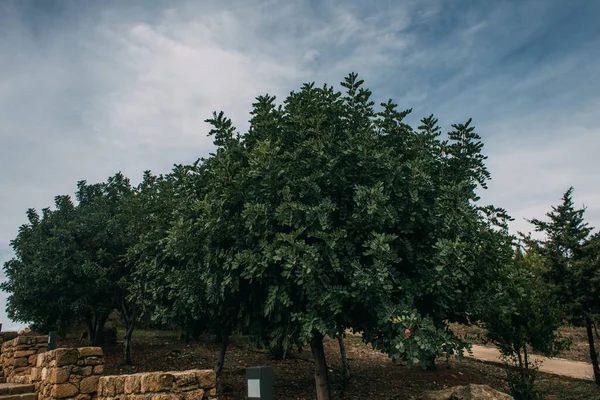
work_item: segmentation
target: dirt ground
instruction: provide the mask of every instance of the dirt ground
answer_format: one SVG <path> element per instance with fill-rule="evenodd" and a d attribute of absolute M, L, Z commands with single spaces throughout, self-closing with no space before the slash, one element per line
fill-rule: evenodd
<path fill-rule="evenodd" d="M 437 371 L 426 371 L 393 364 L 389 358 L 365 345 L 356 337 L 347 337 L 346 342 L 349 361 L 353 376 L 346 387 L 341 376 L 341 361 L 337 341 L 326 339 L 325 348 L 332 377 L 333 397 L 340 400 L 361 399 L 387 400 L 396 399 L 414 399 L 425 390 L 434 390 L 470 383 L 487 384 L 500 390 L 508 391 L 503 382 L 504 372 L 497 366 L 471 360 L 453 361 L 449 364 L 442 360 Z M 223 373 L 218 382 L 218 394 L 220 400 L 241 400 L 246 398 L 246 388 L 245 369 L 250 366 L 267 365 L 274 369 L 276 377 L 275 398 L 288 400 L 295 399 L 314 399 L 313 366 L 309 349 L 304 349 L 302 353 L 293 352 L 287 360 L 270 361 L 264 352 L 249 348 L 244 337 L 235 337 L 228 350 Z M 206 338 L 200 341 L 187 344 L 178 340 L 175 333 L 163 332 L 139 331 L 134 335 L 133 348 L 134 366 L 122 366 L 122 349 L 120 345 L 104 347 L 105 357 L 105 374 L 126 374 L 150 371 L 164 371 L 213 368 L 219 351 L 219 345 Z M 600 400 L 600 390 L 593 383 L 550 376 L 541 374 L 539 384 L 549 400 Z M 82 346 L 76 340 L 59 341 L 59 346 Z"/>

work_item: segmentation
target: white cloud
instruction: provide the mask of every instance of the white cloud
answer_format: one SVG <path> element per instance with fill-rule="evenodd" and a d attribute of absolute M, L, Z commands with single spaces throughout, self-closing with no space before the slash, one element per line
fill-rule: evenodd
<path fill-rule="evenodd" d="M 484 13 L 470 7 L 453 15 L 440 1 L 381 2 L 365 8 L 361 3 L 326 1 L 313 5 L 307 2 L 247 1 L 180 1 L 148 8 L 133 2 L 91 3 L 62 10 L 47 27 L 43 16 L 19 15 L 18 9 L 1 4 L 0 27 L 0 122 L 0 205 L 0 251 L 6 250 L 29 206 L 39 208 L 51 205 L 54 195 L 73 192 L 77 180 L 101 181 L 119 169 L 136 181 L 146 168 L 165 173 L 173 163 L 188 163 L 208 153 L 213 145 L 203 121 L 215 110 L 224 110 L 240 130 L 245 130 L 253 97 L 268 92 L 281 98 L 307 80 L 336 85 L 350 70 L 359 72 L 380 101 L 392 96 L 402 107 L 415 107 L 415 118 L 436 112 L 444 129 L 472 115 L 485 143 L 493 179 L 484 199 L 505 208 L 517 218 L 514 229 L 529 230 L 522 217 L 542 217 L 570 185 L 576 186 L 575 202 L 586 204 L 591 225 L 600 226 L 598 177 L 600 137 L 595 117 L 600 101 L 592 86 L 597 58 L 585 65 L 585 78 L 575 78 L 587 53 L 580 53 L 542 64 L 526 63 L 525 68 L 511 66 L 502 58 L 534 36 L 545 20 L 531 22 L 527 12 L 516 13 L 513 4 L 488 5 Z M 547 16 L 546 3 L 534 7 L 537 14 Z M 593 97 L 580 96 L 586 90 Z"/>

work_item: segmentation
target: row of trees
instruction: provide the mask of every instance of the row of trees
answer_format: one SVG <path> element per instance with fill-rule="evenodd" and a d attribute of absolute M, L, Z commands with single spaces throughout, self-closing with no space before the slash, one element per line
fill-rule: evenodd
<path fill-rule="evenodd" d="M 58 196 L 53 209 L 28 210 L 29 223 L 22 226 L 12 245 L 16 256 L 3 266 L 8 280 L 2 287 L 10 294 L 7 307 L 10 318 L 35 324 L 42 329 L 62 329 L 76 322 L 86 322 L 92 343 L 97 342 L 110 312 L 119 311 L 125 324 L 125 361 L 131 362 L 131 336 L 137 324 L 148 321 L 163 325 L 178 325 L 190 334 L 212 330 L 223 342 L 217 370 L 221 370 L 229 336 L 233 331 L 249 335 L 258 343 L 285 351 L 310 345 L 314 360 L 317 397 L 321 400 L 331 398 L 323 337 L 341 337 L 348 328 L 361 333 L 364 341 L 396 358 L 431 369 L 439 355 L 460 353 L 466 345 L 449 330 L 449 323 L 485 323 L 495 340 L 520 353 L 538 339 L 525 336 L 515 345 L 512 333 L 503 332 L 526 308 L 520 302 L 529 302 L 533 314 L 552 296 L 574 306 L 575 300 L 553 289 L 530 298 L 528 274 L 537 274 L 537 265 L 550 265 L 539 277 L 560 287 L 565 260 L 587 263 L 573 253 L 553 252 L 549 224 L 535 220 L 540 229 L 549 232 L 548 241 L 527 241 L 527 254 L 515 253 L 515 238 L 507 231 L 510 218 L 503 209 L 481 204 L 477 194 L 490 177 L 484 163 L 483 146 L 470 120 L 443 136 L 433 115 L 424 119 L 416 130 L 403 122 L 410 110 L 400 111 L 390 99 L 376 112 L 370 94 L 356 74 L 350 74 L 342 83 L 344 94 L 331 87 L 306 84 L 277 105 L 273 96 L 259 96 L 254 104 L 248 132 L 240 135 L 221 111 L 210 119 L 215 152 L 191 165 L 176 165 L 170 174 L 157 176 L 145 171 L 142 182 L 135 187 L 120 173 L 99 184 L 78 183 L 76 197 Z M 578 299 L 581 319 L 594 321 L 592 291 Z M 553 349 L 555 324 L 551 324 L 543 345 Z M 573 271 L 572 286 L 581 295 L 579 275 Z M 585 237 L 576 242 L 593 255 Z M 598 271 L 597 266 L 585 265 L 588 272 Z M 587 279 L 585 290 L 598 283 Z"/>

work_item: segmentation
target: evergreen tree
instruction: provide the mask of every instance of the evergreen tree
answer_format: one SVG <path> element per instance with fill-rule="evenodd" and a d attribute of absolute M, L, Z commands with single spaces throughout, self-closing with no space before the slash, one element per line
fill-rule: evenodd
<path fill-rule="evenodd" d="M 595 382 L 600 385 L 600 371 L 592 327 L 600 309 L 598 278 L 600 272 L 598 234 L 591 235 L 593 228 L 586 223 L 584 218 L 585 208 L 575 208 L 572 196 L 574 190 L 571 186 L 563 195 L 561 204 L 557 206 L 552 206 L 552 210 L 545 215 L 549 218 L 545 221 L 537 219 L 530 220 L 537 231 L 545 234 L 545 238 L 537 241 L 530 240 L 546 260 L 549 267 L 546 277 L 547 281 L 552 285 L 558 298 L 565 309 L 569 321 L 574 325 L 586 327 L 589 345 L 590 356 L 593 366 Z"/>

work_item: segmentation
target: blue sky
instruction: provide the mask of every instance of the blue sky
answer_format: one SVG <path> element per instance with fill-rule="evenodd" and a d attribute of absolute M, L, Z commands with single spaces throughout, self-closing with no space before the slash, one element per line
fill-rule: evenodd
<path fill-rule="evenodd" d="M 168 171 L 173 163 L 187 163 L 208 154 L 212 146 L 203 120 L 215 110 L 224 110 L 242 131 L 247 126 L 248 114 L 254 96 L 268 92 L 281 98 L 305 81 L 336 84 L 350 71 L 358 71 L 380 102 L 392 97 L 401 107 L 414 108 L 410 123 L 434 112 L 444 129 L 471 116 L 484 141 L 492 182 L 483 200 L 506 208 L 517 219 L 511 228 L 523 231 L 532 229 L 522 218 L 541 217 L 569 186 L 574 185 L 576 205 L 585 205 L 590 225 L 600 227 L 600 129 L 597 124 L 600 108 L 600 2 L 588 0 L 490 1 L 451 0 L 379 1 L 154 1 L 5 1 L 0 2 L 0 230 L 0 263 L 11 257 L 9 243 L 25 219 L 25 209 L 49 206 L 56 194 L 72 193 L 78 180 L 99 181 L 120 170 L 137 182 L 145 168 L 159 173 Z M 4 314 L 5 294 L 0 294 L 0 320 L 6 330 L 12 326 Z"/>

